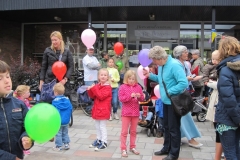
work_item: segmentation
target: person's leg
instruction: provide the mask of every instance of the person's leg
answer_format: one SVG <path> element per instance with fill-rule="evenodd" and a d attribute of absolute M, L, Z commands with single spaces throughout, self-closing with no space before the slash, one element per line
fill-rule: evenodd
<path fill-rule="evenodd" d="M 215 160 L 221 160 L 222 156 L 222 154 L 223 150 L 222 145 L 220 141 L 220 137 L 218 131 L 215 131 L 216 135 L 216 138 L 215 143 L 216 141 L 215 148 Z M 213 122 L 214 127 L 216 130 L 216 124 L 218 123 Z"/>
<path fill-rule="evenodd" d="M 97 135 L 97 139 L 99 140 L 103 139 L 102 138 L 100 127 L 100 121 L 99 120 L 95 120 L 95 126 Z"/>
<path fill-rule="evenodd" d="M 102 136 L 101 141 L 106 143 L 107 145 L 107 133 L 106 124 L 106 120 L 100 120 L 100 121 L 99 125 L 100 123 L 99 129 L 100 127 L 100 131 Z"/>
<path fill-rule="evenodd" d="M 130 130 L 130 149 L 135 148 L 136 148 L 136 142 L 135 144 L 136 140 L 136 133 L 138 121 L 138 117 L 131 117 Z"/>
<path fill-rule="evenodd" d="M 69 145 L 70 141 L 68 133 L 68 125 L 64 125 L 62 129 L 62 141 L 64 145 L 64 149 L 67 150 L 71 147 Z"/>
<path fill-rule="evenodd" d="M 113 116 L 117 121 L 119 118 L 117 113 L 118 105 L 117 107 L 118 101 L 118 88 L 112 88 L 112 102 L 113 112 Z"/>
<path fill-rule="evenodd" d="M 121 146 L 120 146 L 122 151 L 125 150 L 126 150 L 126 143 L 127 137 L 129 130 L 128 131 L 130 123 L 131 121 L 130 122 L 131 118 L 130 120 L 131 117 L 122 117 L 121 120 L 122 120 L 122 124 L 121 137 L 120 136 L 121 140 Z"/>
<path fill-rule="evenodd" d="M 64 127 L 61 126 L 56 136 L 55 140 L 55 144 L 56 148 L 58 148 L 62 147 L 63 142 L 62 141 L 62 128 Z"/>
<path fill-rule="evenodd" d="M 164 134 L 164 141 L 162 151 L 167 152 L 169 152 L 170 148 L 171 136 L 170 138 L 169 123 L 168 118 L 170 114 L 169 107 L 168 105 L 163 104 L 163 114 L 164 116 L 163 120 Z"/>
<path fill-rule="evenodd" d="M 145 120 L 151 121 L 152 117 L 153 117 L 153 113 L 152 112 L 148 112 L 147 115 L 147 116 Z"/>

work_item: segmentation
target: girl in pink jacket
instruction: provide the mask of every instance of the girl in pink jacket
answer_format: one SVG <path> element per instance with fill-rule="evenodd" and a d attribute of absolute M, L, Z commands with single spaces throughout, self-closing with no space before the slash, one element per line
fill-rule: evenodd
<path fill-rule="evenodd" d="M 122 157 L 127 157 L 126 145 L 126 141 L 128 133 L 128 128 L 130 128 L 130 151 L 137 155 L 141 154 L 135 149 L 136 145 L 135 143 L 136 139 L 136 134 L 137 126 L 139 118 L 139 101 L 143 101 L 144 97 L 142 89 L 140 85 L 138 85 L 137 79 L 135 71 L 131 70 L 129 70 L 125 73 L 124 77 L 123 82 L 119 89 L 119 99 L 122 103 L 122 122 L 121 141 L 121 145 Z"/>

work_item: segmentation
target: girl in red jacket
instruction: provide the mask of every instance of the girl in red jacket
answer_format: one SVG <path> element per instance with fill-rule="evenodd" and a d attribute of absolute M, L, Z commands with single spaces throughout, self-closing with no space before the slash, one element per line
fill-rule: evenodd
<path fill-rule="evenodd" d="M 95 124 L 97 132 L 97 139 L 88 147 L 93 148 L 95 147 L 95 151 L 97 151 L 101 149 L 105 149 L 107 146 L 107 134 L 106 123 L 108 119 L 109 121 L 111 110 L 112 88 L 109 82 L 109 73 L 107 69 L 105 68 L 101 68 L 98 73 L 98 77 L 99 83 L 95 85 L 89 86 L 87 90 L 89 96 L 93 99 L 94 99 L 94 103 L 92 111 L 92 118 L 95 119 Z"/>
<path fill-rule="evenodd" d="M 139 118 L 139 101 L 143 101 L 144 97 L 142 89 L 140 85 L 138 85 L 137 79 L 135 71 L 131 70 L 129 70 L 125 73 L 123 81 L 124 84 L 121 85 L 119 89 L 119 99 L 122 103 L 122 122 L 121 141 L 121 145 L 122 157 L 127 157 L 126 145 L 126 141 L 129 130 L 128 130 L 130 127 L 130 151 L 137 155 L 141 154 L 135 149 L 136 145 L 135 143 L 136 139 L 136 134 L 137 126 Z"/>

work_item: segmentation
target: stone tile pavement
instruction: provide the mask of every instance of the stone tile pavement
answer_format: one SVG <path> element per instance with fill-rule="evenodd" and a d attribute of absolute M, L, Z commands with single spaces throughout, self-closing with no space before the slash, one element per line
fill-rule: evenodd
<path fill-rule="evenodd" d="M 49 142 L 42 144 L 36 144 L 31 150 L 31 154 L 25 157 L 26 160 L 80 160 L 78 159 L 87 160 L 108 160 L 112 159 L 145 160 L 160 160 L 166 156 L 155 156 L 153 152 L 160 150 L 162 147 L 163 142 L 163 138 L 147 137 L 146 130 L 145 128 L 138 127 L 138 131 L 136 143 L 137 149 L 140 153 L 140 155 L 135 155 L 131 153 L 128 153 L 128 158 L 121 158 L 120 143 L 121 121 L 119 120 L 108 121 L 107 125 L 108 135 L 108 148 L 104 150 L 96 152 L 93 148 L 89 148 L 89 146 L 96 137 L 95 126 L 94 120 L 91 117 L 85 116 L 81 110 L 75 110 L 73 114 L 74 114 L 74 119 L 73 126 L 69 130 L 70 139 L 71 141 L 70 146 L 70 150 L 57 152 L 52 150 L 52 147 L 54 147 L 54 142 Z M 197 122 L 196 118 L 193 117 L 203 137 L 196 139 L 200 142 L 203 143 L 203 147 L 200 149 L 195 149 L 188 146 L 187 139 L 185 138 L 182 139 L 182 143 L 179 160 L 205 160 L 214 159 L 215 146 L 215 133 L 211 122 Z M 129 136 L 127 141 L 129 144 Z"/>

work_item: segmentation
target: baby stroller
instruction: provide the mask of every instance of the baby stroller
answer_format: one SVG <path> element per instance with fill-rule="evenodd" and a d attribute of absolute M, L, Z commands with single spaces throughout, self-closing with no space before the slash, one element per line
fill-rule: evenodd
<path fill-rule="evenodd" d="M 152 114 L 152 117 L 150 121 L 148 121 L 150 122 L 145 124 L 143 123 L 139 123 L 138 125 L 142 127 L 147 129 L 147 136 L 150 137 L 151 135 L 152 134 L 155 138 L 157 131 L 158 127 L 157 116 L 155 112 L 155 108 L 152 101 L 151 97 L 150 97 L 148 92 L 147 91 L 143 91 L 143 92 L 145 96 L 145 100 L 143 102 L 139 102 L 140 106 L 140 111 L 142 111 L 142 119 L 144 122 L 149 112 L 153 113 Z"/>
<path fill-rule="evenodd" d="M 81 108 L 85 115 L 86 114 L 88 116 L 90 116 L 90 113 L 88 108 L 87 107 L 92 104 L 92 101 L 90 97 L 88 96 L 87 91 L 88 86 L 84 85 L 83 85 L 79 87 L 77 91 L 78 97 L 78 104 Z"/>

